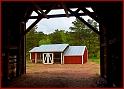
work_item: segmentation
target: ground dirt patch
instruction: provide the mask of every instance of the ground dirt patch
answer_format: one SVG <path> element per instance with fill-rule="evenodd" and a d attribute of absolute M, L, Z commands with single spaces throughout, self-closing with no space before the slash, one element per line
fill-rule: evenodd
<path fill-rule="evenodd" d="M 101 82 L 105 81 L 104 82 L 106 81 L 100 77 L 99 78 L 100 70 L 100 65 L 94 62 L 88 62 L 84 64 L 59 64 L 47 65 L 41 64 L 27 63 L 27 69 L 26 74 L 20 76 L 20 77 L 13 79 L 8 83 L 6 87 L 18 87 L 35 88 L 33 87 L 42 88 L 60 88 L 91 88 L 100 87 L 104 87 L 104 84 L 100 85 L 98 84 L 101 80 Z"/>

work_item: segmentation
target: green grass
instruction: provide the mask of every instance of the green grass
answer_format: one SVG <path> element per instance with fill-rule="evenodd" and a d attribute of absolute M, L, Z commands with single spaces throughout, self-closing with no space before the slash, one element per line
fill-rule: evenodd
<path fill-rule="evenodd" d="M 96 73 L 96 76 L 100 76 L 100 74 Z"/>
<path fill-rule="evenodd" d="M 27 63 L 31 62 L 31 60 L 27 59 L 26 60 Z"/>
<path fill-rule="evenodd" d="M 98 58 L 88 58 L 88 61 L 95 62 L 99 64 L 100 64 L 100 59 Z"/>
<path fill-rule="evenodd" d="M 26 66 L 26 68 L 33 68 L 33 66 Z"/>

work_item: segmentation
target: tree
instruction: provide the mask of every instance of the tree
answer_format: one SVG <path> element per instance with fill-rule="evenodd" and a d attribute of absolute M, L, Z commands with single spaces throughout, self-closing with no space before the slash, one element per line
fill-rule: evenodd
<path fill-rule="evenodd" d="M 62 43 L 67 43 L 66 34 L 65 36 L 65 31 L 64 30 L 60 30 L 60 34 L 62 39 Z"/>
<path fill-rule="evenodd" d="M 36 26 L 30 30 L 26 35 L 26 51 L 28 51 L 35 47 L 36 43 L 36 38 L 35 34 L 36 32 L 37 26 Z"/>
<path fill-rule="evenodd" d="M 83 24 L 80 20 L 76 19 L 73 23 L 72 21 L 73 27 L 68 28 L 71 29 L 72 32 L 74 33 L 76 33 L 72 36 L 76 39 L 74 40 L 77 45 L 84 45 L 84 37 L 86 37 L 82 35 L 85 35 L 85 24 Z"/>
<path fill-rule="evenodd" d="M 63 43 L 61 35 L 58 29 L 56 30 L 54 31 L 56 32 L 54 32 L 50 34 L 49 33 L 49 38 L 52 44 L 62 44 Z"/>
<path fill-rule="evenodd" d="M 100 50 L 99 52 L 100 48 L 99 44 L 100 46 L 99 41 L 100 43 L 99 39 L 99 35 L 94 32 L 94 31 L 90 29 L 86 26 L 87 30 L 89 34 L 87 36 L 86 41 L 88 42 L 84 43 L 88 45 L 88 49 L 90 53 L 89 56 L 91 57 L 95 57 L 99 56 L 100 52 L 99 54 Z M 88 19 L 87 22 L 91 25 L 97 30 L 98 30 L 98 26 L 97 23 L 92 20 Z"/>
<path fill-rule="evenodd" d="M 75 37 L 74 38 L 75 33 L 73 32 L 68 32 L 68 30 L 65 34 L 67 39 L 67 43 L 72 46 L 73 46 L 77 45 L 77 41 Z"/>
<path fill-rule="evenodd" d="M 94 57 L 98 55 L 99 55 L 99 49 L 100 51 L 99 44 L 99 35 L 94 32 L 94 31 L 89 28 L 79 20 L 77 19 L 73 22 L 72 23 L 73 25 L 74 26 L 70 27 L 71 31 L 75 34 L 73 34 L 70 36 L 69 37 L 73 36 L 73 41 L 70 41 L 75 44 L 76 43 L 76 45 L 86 45 L 89 53 L 89 57 Z M 91 25 L 98 30 L 97 27 L 98 27 L 97 23 L 92 20 L 88 19 L 87 22 Z M 73 42 L 74 40 L 75 42 Z"/>
<path fill-rule="evenodd" d="M 42 40 L 46 40 L 47 35 L 40 31 L 41 32 L 36 32 L 35 34 L 36 46 L 39 46 L 39 42 Z"/>
<path fill-rule="evenodd" d="M 47 39 L 40 40 L 39 42 L 39 46 L 45 44 L 51 44 L 51 43 L 50 39 L 47 38 Z"/>

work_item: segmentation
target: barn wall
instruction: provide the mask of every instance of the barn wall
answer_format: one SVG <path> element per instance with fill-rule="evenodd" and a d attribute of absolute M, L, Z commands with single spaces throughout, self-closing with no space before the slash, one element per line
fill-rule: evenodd
<path fill-rule="evenodd" d="M 87 62 L 88 58 L 87 50 L 86 47 L 84 52 L 83 59 L 83 64 Z"/>
<path fill-rule="evenodd" d="M 41 59 L 40 56 L 41 58 L 41 53 L 37 53 L 37 59 Z"/>
<path fill-rule="evenodd" d="M 31 60 L 35 60 L 35 53 L 32 52 L 31 55 Z"/>
<path fill-rule="evenodd" d="M 82 56 L 64 56 L 64 64 L 82 64 Z"/>

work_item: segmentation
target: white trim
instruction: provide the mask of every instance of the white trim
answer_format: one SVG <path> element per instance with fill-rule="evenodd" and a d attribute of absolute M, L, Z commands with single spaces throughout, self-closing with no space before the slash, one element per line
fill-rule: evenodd
<path fill-rule="evenodd" d="M 30 60 L 32 60 L 31 57 L 31 52 L 30 55 Z"/>
<path fill-rule="evenodd" d="M 63 56 L 61 52 L 61 64 L 63 64 Z"/>
<path fill-rule="evenodd" d="M 64 63 L 64 54 L 63 56 L 63 65 Z"/>
<path fill-rule="evenodd" d="M 88 49 L 87 51 L 87 63 L 88 61 Z"/>
<path fill-rule="evenodd" d="M 44 58 L 44 54 L 48 54 L 47 53 L 43 53 L 43 64 L 53 64 L 53 57 L 53 53 L 48 53 L 51 54 L 52 54 L 52 62 L 51 60 L 52 63 L 45 63 Z"/>
<path fill-rule="evenodd" d="M 82 56 L 82 65 L 83 63 L 83 54 Z"/>
<path fill-rule="evenodd" d="M 44 53 L 42 54 L 43 58 L 43 65 L 44 63 Z"/>
<path fill-rule="evenodd" d="M 35 65 L 37 62 L 37 53 L 35 53 Z"/>

